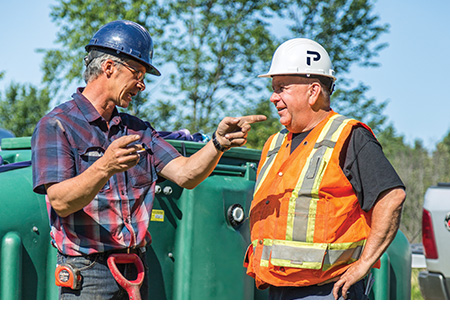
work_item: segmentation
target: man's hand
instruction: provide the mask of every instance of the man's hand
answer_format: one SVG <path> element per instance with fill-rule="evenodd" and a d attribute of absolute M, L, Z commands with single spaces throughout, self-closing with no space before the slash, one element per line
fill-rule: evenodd
<path fill-rule="evenodd" d="M 333 288 L 333 295 L 336 300 L 339 298 L 339 291 L 341 291 L 341 294 L 344 299 L 347 299 L 347 293 L 352 285 L 353 285 L 366 276 L 370 272 L 371 265 L 365 266 L 363 264 L 359 259 L 350 267 L 346 271 L 339 279 L 335 284 Z"/>
<path fill-rule="evenodd" d="M 72 178 L 56 183 L 46 185 L 47 195 L 52 206 L 56 213 L 62 217 L 66 217 L 75 212 L 80 210 L 90 203 L 113 174 L 127 170 L 137 164 L 139 160 L 139 156 L 136 151 L 143 147 L 139 145 L 130 145 L 141 138 L 137 135 L 124 136 L 112 142 L 103 155 L 82 173 Z"/>
<path fill-rule="evenodd" d="M 103 170 L 110 176 L 114 175 L 116 173 L 125 171 L 131 168 L 137 164 L 139 160 L 139 156 L 136 152 L 143 147 L 137 144 L 132 144 L 140 139 L 140 135 L 129 135 L 127 136 L 123 136 L 113 141 L 107 149 L 102 157 L 97 161 L 97 165 L 100 165 Z"/>
<path fill-rule="evenodd" d="M 216 166 L 222 155 L 221 151 L 219 153 L 211 140 L 201 149 L 189 157 L 178 157 L 169 162 L 161 171 L 160 175 L 184 188 L 190 189 L 194 188 L 201 182 L 209 176 Z M 243 146 L 246 142 L 247 134 L 251 127 L 250 125 L 253 123 L 266 120 L 266 117 L 262 115 L 253 115 L 235 118 L 227 117 L 220 122 L 216 131 L 216 138 L 221 145 L 225 148 Z"/>
<path fill-rule="evenodd" d="M 247 141 L 247 135 L 251 128 L 251 124 L 258 122 L 264 121 L 268 118 L 263 115 L 247 115 L 249 116 L 235 117 L 237 118 L 227 117 L 220 122 L 216 131 L 216 135 L 217 139 L 221 145 L 227 148 L 234 147 L 239 147 L 244 145 Z"/>
<path fill-rule="evenodd" d="M 351 286 L 364 277 L 369 273 L 370 269 L 383 254 L 394 239 L 399 227 L 402 207 L 406 195 L 403 188 L 399 187 L 381 192 L 373 208 L 371 228 L 365 247 L 360 258 L 355 262 L 343 273 L 335 284 L 333 290 L 333 294 L 336 300 L 339 296 L 339 290 L 341 290 L 343 298 L 347 300 L 347 292 Z"/>

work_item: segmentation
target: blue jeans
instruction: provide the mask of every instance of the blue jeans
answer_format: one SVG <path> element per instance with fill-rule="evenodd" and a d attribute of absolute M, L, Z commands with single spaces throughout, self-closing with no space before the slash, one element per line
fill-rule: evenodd
<path fill-rule="evenodd" d="M 67 256 L 57 252 L 57 264 L 67 263 L 80 270 L 82 278 L 81 283 L 81 288 L 76 290 L 66 287 L 59 287 L 59 300 L 124 300 L 129 299 L 127 292 L 117 283 L 109 269 L 107 263 L 108 254 L 94 254 L 87 256 Z M 117 266 L 126 279 L 133 280 L 137 278 L 137 274 L 136 267 L 132 264 L 118 264 Z M 148 268 L 146 264 L 145 252 L 139 255 L 144 264 L 145 276 L 143 283 L 140 290 L 142 300 L 148 299 Z"/>
<path fill-rule="evenodd" d="M 317 285 L 302 287 L 280 287 L 270 286 L 269 291 L 269 299 L 274 300 L 335 300 L 332 293 L 333 287 L 335 283 L 334 282 L 319 286 Z M 351 286 L 349 291 L 347 295 L 347 300 L 364 300 L 368 298 L 365 294 L 365 283 L 364 279 Z M 339 300 L 343 300 L 343 296 L 339 296 Z"/>

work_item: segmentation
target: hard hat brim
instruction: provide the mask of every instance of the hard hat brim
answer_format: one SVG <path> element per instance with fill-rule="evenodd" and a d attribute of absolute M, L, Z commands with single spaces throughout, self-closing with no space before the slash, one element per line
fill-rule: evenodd
<path fill-rule="evenodd" d="M 146 70 L 146 74 L 147 73 L 157 76 L 161 76 L 160 72 L 157 68 L 150 64 L 146 61 L 130 54 L 124 51 L 105 46 L 97 45 L 88 45 L 84 47 L 86 51 L 89 52 L 94 49 L 102 52 L 111 54 L 120 57 L 118 56 L 123 56 L 127 58 L 138 62 L 145 66 Z"/>
<path fill-rule="evenodd" d="M 153 66 L 151 65 L 150 64 L 148 69 L 147 67 L 147 73 L 157 76 L 161 76 L 161 75 L 160 71 Z"/>
<path fill-rule="evenodd" d="M 270 73 L 266 73 L 268 74 L 263 74 L 256 76 L 259 78 L 270 78 L 274 76 L 296 76 L 294 75 L 302 76 L 315 77 L 313 76 L 323 77 L 327 77 L 333 79 L 333 81 L 336 81 L 336 77 L 329 75 L 322 74 L 316 73 L 276 73 L 272 74 Z"/>

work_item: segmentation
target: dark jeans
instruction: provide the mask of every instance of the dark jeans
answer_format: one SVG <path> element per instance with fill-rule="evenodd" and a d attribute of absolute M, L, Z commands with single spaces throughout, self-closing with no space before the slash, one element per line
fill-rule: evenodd
<path fill-rule="evenodd" d="M 319 286 L 317 285 L 302 287 L 280 287 L 270 286 L 269 291 L 269 299 L 274 300 L 334 300 L 334 297 L 332 293 L 333 287 L 335 283 L 334 282 Z M 365 292 L 365 283 L 364 279 L 359 281 L 350 287 L 349 293 L 347 295 L 347 300 L 363 300 L 367 299 L 367 297 L 364 292 Z M 339 296 L 339 300 L 343 300 L 343 296 Z"/>
<path fill-rule="evenodd" d="M 104 253 L 100 254 L 94 254 L 87 256 L 82 256 L 76 257 L 64 255 L 58 252 L 57 255 L 57 264 L 67 263 L 80 270 L 82 278 L 81 283 L 81 287 L 78 291 L 67 287 L 60 287 L 59 296 L 59 300 L 124 300 L 129 299 L 127 292 L 117 283 L 109 269 L 107 263 L 108 254 Z M 140 290 L 142 300 L 148 299 L 148 268 L 146 264 L 145 251 L 138 254 L 143 262 L 145 271 L 145 277 Z M 119 271 L 129 280 L 135 280 L 137 277 L 136 267 L 132 264 L 117 264 Z"/>

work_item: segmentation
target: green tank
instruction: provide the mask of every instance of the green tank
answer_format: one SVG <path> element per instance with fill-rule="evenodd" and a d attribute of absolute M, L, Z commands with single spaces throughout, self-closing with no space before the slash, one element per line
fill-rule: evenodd
<path fill-rule="evenodd" d="M 409 300 L 411 297 L 411 268 L 412 258 L 410 245 L 405 235 L 399 230 L 396 236 L 391 244 L 381 258 L 381 267 L 378 269 L 372 269 L 373 278 L 375 279 L 373 289 L 370 294 L 370 298 L 376 300 Z"/>
<path fill-rule="evenodd" d="M 193 299 L 198 300 L 263 299 L 267 298 L 267 291 L 256 290 L 253 279 L 246 275 L 243 265 L 244 254 L 250 242 L 248 215 L 252 197 L 260 151 L 246 148 L 233 148 L 225 153 L 217 167 L 209 177 L 193 190 L 183 189 L 168 180 L 157 184 L 155 201 L 149 228 L 153 241 L 147 252 L 147 263 L 149 267 L 149 298 L 154 299 Z M 30 137 L 3 139 L 0 152 L 3 162 L 0 166 L 0 300 L 58 299 L 58 289 L 55 285 L 56 250 L 50 244 L 47 210 L 44 196 L 33 193 L 32 184 Z M 383 257 L 381 269 L 373 271 L 375 282 L 371 295 L 372 299 L 409 299 L 410 291 L 411 253 L 406 239 L 400 231 L 396 239 Z M 204 144 L 193 142 L 172 140 L 168 141 L 183 154 L 190 155 L 199 150 Z"/>

